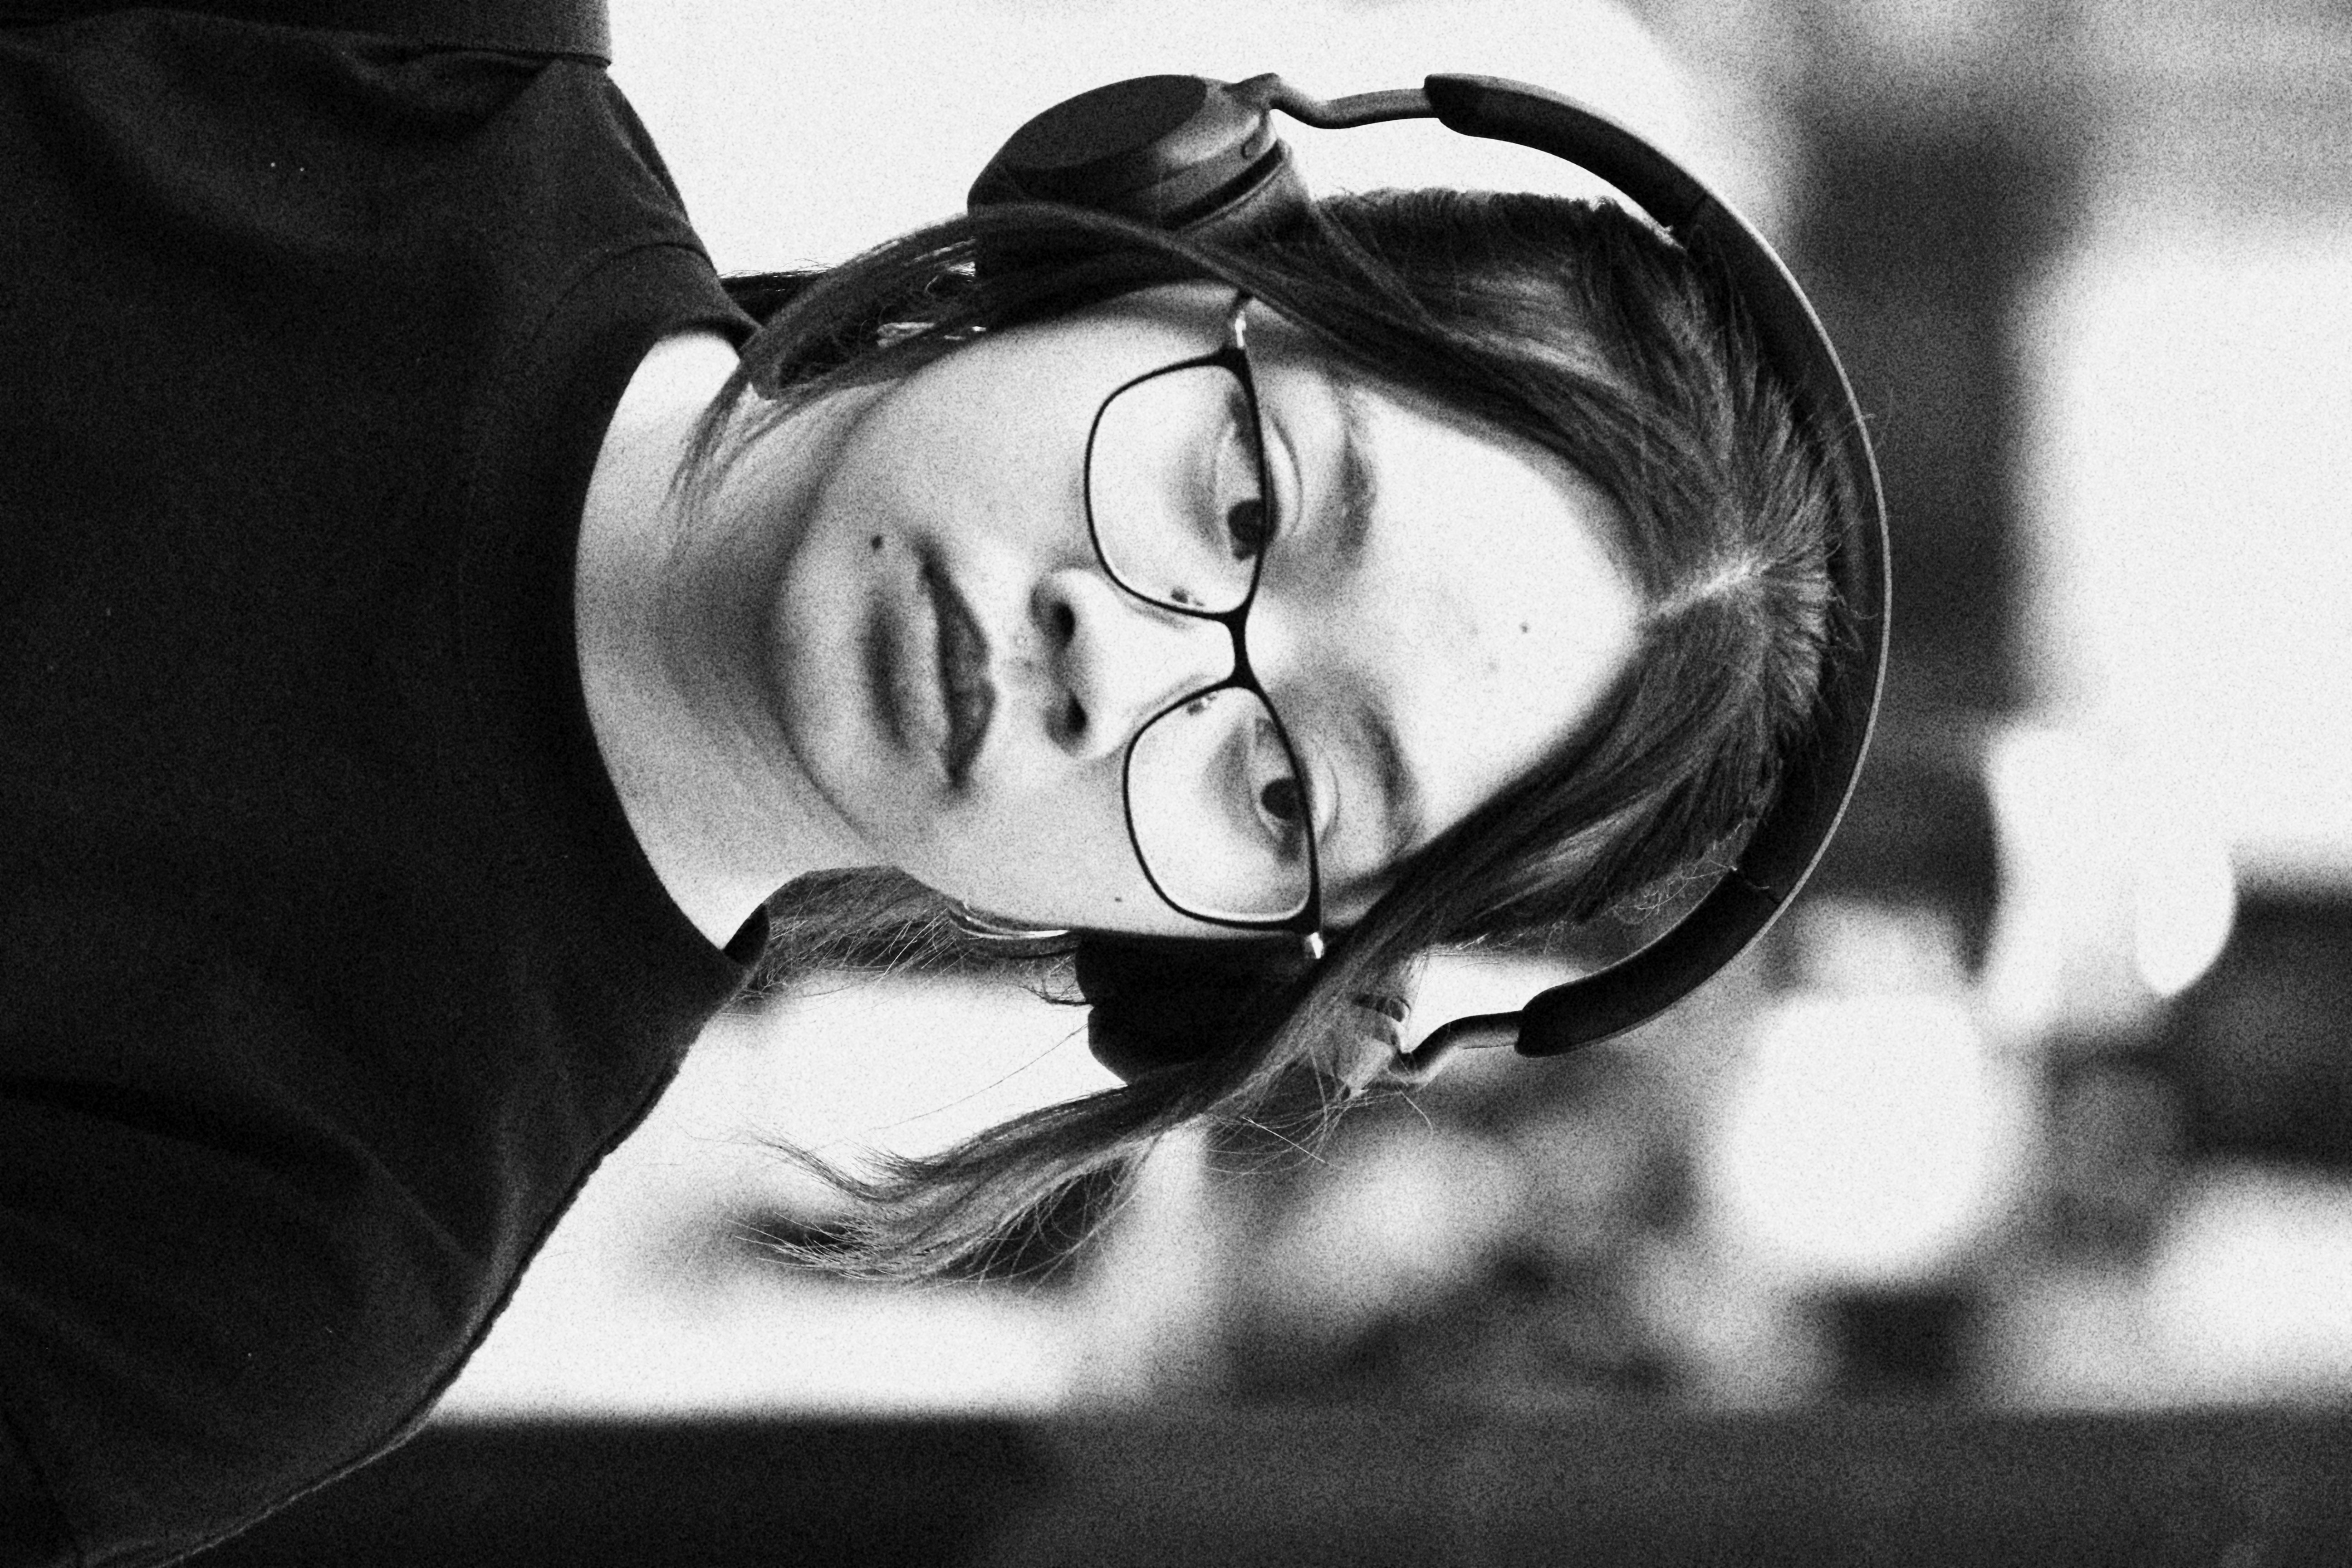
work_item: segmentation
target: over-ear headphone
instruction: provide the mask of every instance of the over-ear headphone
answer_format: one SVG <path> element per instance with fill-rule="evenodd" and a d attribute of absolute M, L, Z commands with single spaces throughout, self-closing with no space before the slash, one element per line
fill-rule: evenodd
<path fill-rule="evenodd" d="M 1827 460 L 1841 468 L 1854 505 L 1828 558 L 1843 623 L 1830 642 L 1813 725 L 1804 744 L 1785 761 L 1779 794 L 1729 871 L 1669 931 L 1609 968 L 1538 994 L 1517 1012 L 1455 1019 L 1431 1034 L 1415 1054 L 1509 1042 L 1523 1055 L 1551 1055 L 1616 1036 L 1657 1016 L 1723 968 L 1762 934 L 1811 874 L 1843 815 L 1865 754 L 1879 700 L 1889 626 L 1889 550 L 1883 492 L 1861 411 L 1834 351 L 1801 290 L 1768 243 L 1687 170 L 1642 137 L 1593 110 L 1537 87 L 1484 76 L 1431 75 L 1423 87 L 1316 100 L 1268 74 L 1232 85 L 1184 75 L 1143 77 L 1097 89 L 1046 110 L 1018 130 L 971 186 L 972 206 L 1034 200 L 1089 207 L 1196 236 L 1223 234 L 1273 221 L 1308 199 L 1272 121 L 1276 108 L 1310 127 L 1338 129 L 1402 119 L 1434 118 L 1454 132 L 1521 144 L 1561 158 L 1606 180 L 1675 239 L 1718 265 Z M 1126 1077 L 1144 1063 L 1108 1061 Z"/>

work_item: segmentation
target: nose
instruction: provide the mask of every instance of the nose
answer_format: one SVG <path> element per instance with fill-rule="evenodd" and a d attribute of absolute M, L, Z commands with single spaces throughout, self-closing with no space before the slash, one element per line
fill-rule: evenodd
<path fill-rule="evenodd" d="M 1032 626 L 1042 641 L 1052 684 L 1045 723 L 1053 742 L 1075 757 L 1090 759 L 1118 752 L 1150 719 L 1186 694 L 1230 678 L 1234 668 L 1233 641 L 1223 626 L 1161 608 L 1127 593 L 1097 570 L 1073 567 L 1048 574 L 1032 593 Z"/>

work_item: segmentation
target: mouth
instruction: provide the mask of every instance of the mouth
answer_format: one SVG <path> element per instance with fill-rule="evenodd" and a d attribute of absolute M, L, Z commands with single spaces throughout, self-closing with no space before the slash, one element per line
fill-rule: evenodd
<path fill-rule="evenodd" d="M 942 760 L 950 786 L 961 789 L 968 780 L 971 764 L 982 745 L 992 717 L 996 696 L 988 674 L 988 646 L 977 618 L 936 562 L 925 562 L 921 574 L 937 615 L 938 676 L 942 706 L 947 721 Z"/>

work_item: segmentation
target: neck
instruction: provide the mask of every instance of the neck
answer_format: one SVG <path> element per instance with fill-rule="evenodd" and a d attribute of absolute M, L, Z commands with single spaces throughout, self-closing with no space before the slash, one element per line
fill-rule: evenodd
<path fill-rule="evenodd" d="M 618 406 L 592 478 L 575 568 L 575 632 L 585 699 L 601 753 L 638 843 L 672 900 L 713 945 L 723 945 L 774 889 L 809 871 L 866 863 L 856 837 L 794 763 L 772 704 L 765 653 L 768 623 L 789 516 L 754 538 L 683 513 L 671 484 L 698 423 L 736 366 L 735 351 L 718 335 L 696 331 L 663 340 L 639 366 Z"/>

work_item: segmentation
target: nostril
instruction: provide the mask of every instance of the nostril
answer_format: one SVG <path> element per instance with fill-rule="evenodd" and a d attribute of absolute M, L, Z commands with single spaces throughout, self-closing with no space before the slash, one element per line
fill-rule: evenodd
<path fill-rule="evenodd" d="M 1076 697 L 1073 696 L 1066 700 L 1049 719 L 1049 725 L 1055 742 L 1063 743 L 1076 742 L 1085 738 L 1089 720 L 1086 706 Z"/>
<path fill-rule="evenodd" d="M 1074 608 L 1065 600 L 1052 605 L 1049 619 L 1049 633 L 1057 647 L 1066 647 L 1074 640 L 1076 629 L 1076 616 Z"/>

